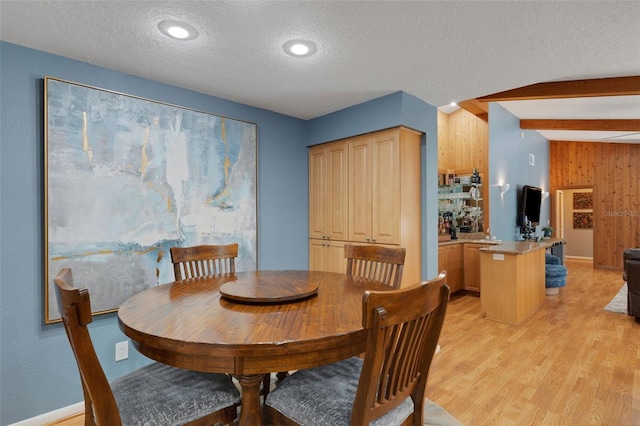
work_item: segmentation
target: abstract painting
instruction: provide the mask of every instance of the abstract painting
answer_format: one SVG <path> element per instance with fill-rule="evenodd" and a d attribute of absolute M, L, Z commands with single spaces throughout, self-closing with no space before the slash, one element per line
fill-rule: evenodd
<path fill-rule="evenodd" d="M 147 288 L 174 281 L 169 247 L 239 242 L 240 250 L 236 265 L 237 270 L 255 270 L 257 263 L 257 130 L 255 124 L 48 77 L 45 81 L 45 244 L 46 256 L 45 323 L 55 322 L 60 319 L 53 289 L 53 278 L 62 268 L 71 267 L 76 286 L 89 288 L 93 314 L 113 312 L 129 297 Z"/>
<path fill-rule="evenodd" d="M 593 192 L 574 192 L 573 195 L 573 209 L 583 210 L 586 209 L 593 209 Z"/>
<path fill-rule="evenodd" d="M 573 212 L 573 229 L 593 229 L 593 212 Z"/>

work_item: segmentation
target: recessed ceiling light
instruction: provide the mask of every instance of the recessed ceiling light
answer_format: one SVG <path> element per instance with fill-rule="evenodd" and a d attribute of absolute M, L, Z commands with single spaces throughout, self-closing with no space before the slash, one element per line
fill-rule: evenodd
<path fill-rule="evenodd" d="M 317 50 L 316 44 L 314 42 L 305 40 L 290 40 L 283 44 L 284 52 L 291 56 L 298 57 L 304 57 L 313 55 Z"/>
<path fill-rule="evenodd" d="M 176 21 L 163 21 L 158 24 L 159 30 L 164 34 L 170 37 L 180 40 L 192 40 L 198 37 L 198 31 L 192 26 L 188 24 Z"/>

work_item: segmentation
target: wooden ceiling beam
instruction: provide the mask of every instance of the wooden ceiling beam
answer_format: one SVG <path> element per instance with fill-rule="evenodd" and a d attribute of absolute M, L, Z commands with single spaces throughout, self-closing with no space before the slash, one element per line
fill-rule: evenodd
<path fill-rule="evenodd" d="M 620 77 L 592 79 L 539 83 L 493 94 L 477 98 L 477 101 L 490 102 L 566 98 L 611 96 L 619 96 L 640 95 L 640 76 L 628 76 L 626 77 Z"/>
<path fill-rule="evenodd" d="M 458 102 L 458 106 L 485 121 L 488 121 L 488 104 L 485 102 L 481 102 L 475 99 L 470 99 L 464 101 Z"/>
<path fill-rule="evenodd" d="M 520 129 L 545 130 L 570 130 L 574 131 L 578 130 L 587 131 L 627 131 L 631 132 L 640 131 L 640 119 L 520 119 Z"/>

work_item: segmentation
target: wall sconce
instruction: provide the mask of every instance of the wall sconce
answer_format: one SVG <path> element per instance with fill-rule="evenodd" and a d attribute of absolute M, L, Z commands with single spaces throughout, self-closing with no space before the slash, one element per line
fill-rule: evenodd
<path fill-rule="evenodd" d="M 498 186 L 501 195 L 505 194 L 510 189 L 510 185 L 509 183 L 505 183 L 503 184 L 499 184 Z"/>
<path fill-rule="evenodd" d="M 542 192 L 542 201 L 546 200 L 549 196 L 549 192 Z"/>

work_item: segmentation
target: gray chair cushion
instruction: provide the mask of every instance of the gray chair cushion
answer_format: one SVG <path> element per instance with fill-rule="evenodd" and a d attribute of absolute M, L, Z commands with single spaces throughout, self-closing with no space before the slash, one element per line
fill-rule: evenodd
<path fill-rule="evenodd" d="M 113 381 L 111 385 L 121 417 L 123 425 L 182 425 L 211 413 L 240 402 L 240 394 L 229 376 L 222 374 L 203 373 L 181 369 L 158 363 L 153 363 Z"/>
<path fill-rule="evenodd" d="M 346 360 L 328 365 L 295 372 L 269 393 L 266 399 L 267 404 L 291 419 L 302 425 L 328 425 L 332 426 L 349 425 L 358 383 L 361 372 L 363 360 L 358 357 L 353 357 Z M 395 409 L 370 424 L 378 426 L 388 426 L 401 424 L 413 411 L 414 407 L 412 399 L 408 398 Z"/>

